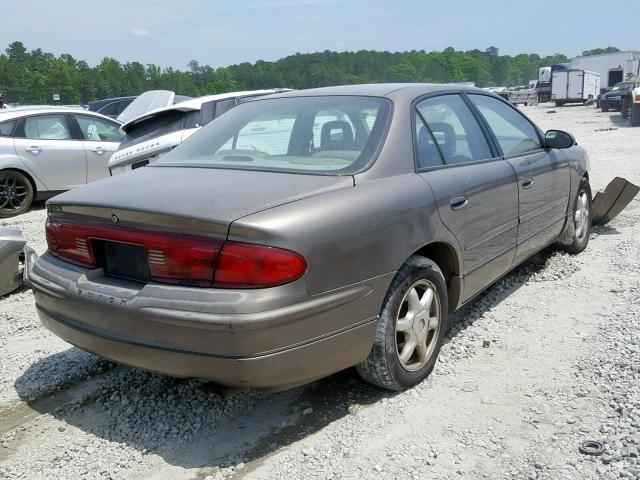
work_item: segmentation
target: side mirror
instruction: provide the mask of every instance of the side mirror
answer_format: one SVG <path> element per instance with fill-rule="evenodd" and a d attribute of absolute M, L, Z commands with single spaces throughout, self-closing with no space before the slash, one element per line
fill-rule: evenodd
<path fill-rule="evenodd" d="M 562 149 L 569 148 L 577 143 L 572 134 L 559 130 L 548 130 L 545 134 L 545 146 L 548 148 L 553 148 Z"/>

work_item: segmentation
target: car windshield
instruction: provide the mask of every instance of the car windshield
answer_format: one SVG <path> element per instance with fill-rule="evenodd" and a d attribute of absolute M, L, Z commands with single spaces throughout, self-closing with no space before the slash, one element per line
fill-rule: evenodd
<path fill-rule="evenodd" d="M 267 99 L 248 102 L 233 109 L 203 128 L 188 140 L 153 165 L 156 166 L 188 166 L 327 174 L 352 174 L 363 169 L 371 162 L 383 139 L 390 117 L 391 104 L 389 100 L 375 97 L 341 96 L 322 96 Z"/>
<path fill-rule="evenodd" d="M 634 84 L 633 82 L 621 82 L 617 84 L 610 90 L 613 91 L 624 90 L 633 88 Z"/>

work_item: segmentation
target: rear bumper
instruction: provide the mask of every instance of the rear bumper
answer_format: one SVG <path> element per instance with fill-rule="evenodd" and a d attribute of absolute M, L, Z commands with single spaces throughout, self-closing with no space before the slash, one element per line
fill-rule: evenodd
<path fill-rule="evenodd" d="M 273 390 L 282 390 L 320 378 L 358 363 L 368 355 L 377 323 L 375 319 L 340 333 L 302 345 L 266 355 L 232 358 L 157 348 L 127 342 L 101 335 L 56 318 L 39 307 L 38 313 L 44 326 L 64 340 L 80 348 L 116 362 L 176 377 L 193 377 L 212 381 L 229 386 Z"/>
<path fill-rule="evenodd" d="M 138 284 L 103 276 L 100 270 L 89 271 L 60 261 L 48 253 L 39 258 L 30 273 L 38 312 L 44 325 L 61 338 L 81 348 L 118 362 L 178 377 L 195 377 L 218 382 L 225 385 L 266 389 L 279 389 L 313 380 L 356 364 L 365 359 L 371 349 L 379 308 L 391 278 L 387 275 L 309 298 L 304 280 L 271 289 L 237 291 Z"/>

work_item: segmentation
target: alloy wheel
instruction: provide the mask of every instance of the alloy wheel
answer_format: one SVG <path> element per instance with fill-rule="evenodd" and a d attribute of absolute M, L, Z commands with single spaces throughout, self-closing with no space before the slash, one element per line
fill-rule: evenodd
<path fill-rule="evenodd" d="M 396 322 L 396 350 L 400 363 L 405 370 L 412 371 L 418 370 L 426 364 L 435 349 L 441 324 L 440 305 L 440 300 L 435 286 L 427 280 L 422 279 L 416 282 L 409 288 L 400 305 Z"/>
<path fill-rule="evenodd" d="M 20 210 L 27 196 L 29 190 L 28 185 L 24 184 L 25 180 L 20 176 L 9 173 L 0 174 L 0 210 L 6 212 L 11 212 Z"/>
<path fill-rule="evenodd" d="M 589 202 L 587 191 L 581 191 L 578 197 L 574 216 L 575 236 L 577 241 L 580 242 L 584 239 L 588 231 L 588 222 L 590 221 Z"/>

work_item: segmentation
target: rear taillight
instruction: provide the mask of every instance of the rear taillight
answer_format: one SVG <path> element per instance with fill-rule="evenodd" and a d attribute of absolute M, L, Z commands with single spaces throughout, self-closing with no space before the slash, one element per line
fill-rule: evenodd
<path fill-rule="evenodd" d="M 151 280 L 169 284 L 185 284 L 204 287 L 241 288 L 260 288 L 276 286 L 295 281 L 306 272 L 306 262 L 302 256 L 292 251 L 267 246 L 229 241 L 222 245 L 222 241 L 210 237 L 154 231 L 108 224 L 83 222 L 49 216 L 46 226 L 46 234 L 49 251 L 57 257 L 88 268 L 104 267 L 100 254 L 99 242 L 116 242 L 144 247 Z"/>
<path fill-rule="evenodd" d="M 100 259 L 96 258 L 95 241 L 117 242 L 142 246 L 147 251 L 147 261 L 152 281 L 174 284 L 185 283 L 201 286 L 211 286 L 216 258 L 222 242 L 209 237 L 153 231 L 106 224 L 88 223 L 50 217 L 47 221 L 46 228 L 47 243 L 51 253 L 65 260 L 90 268 L 98 267 Z"/>
<path fill-rule="evenodd" d="M 76 264 L 88 267 L 95 267 L 95 261 L 87 243 L 87 232 L 84 231 L 81 224 L 63 222 L 59 222 L 49 217 L 46 223 L 46 238 L 49 251 L 55 255 Z"/>
<path fill-rule="evenodd" d="M 214 284 L 217 286 L 235 288 L 255 288 L 276 286 L 291 282 L 298 279 L 306 272 L 306 262 L 302 256 L 292 251 L 266 246 L 234 242 L 227 242 L 223 247 L 215 274 Z"/>

